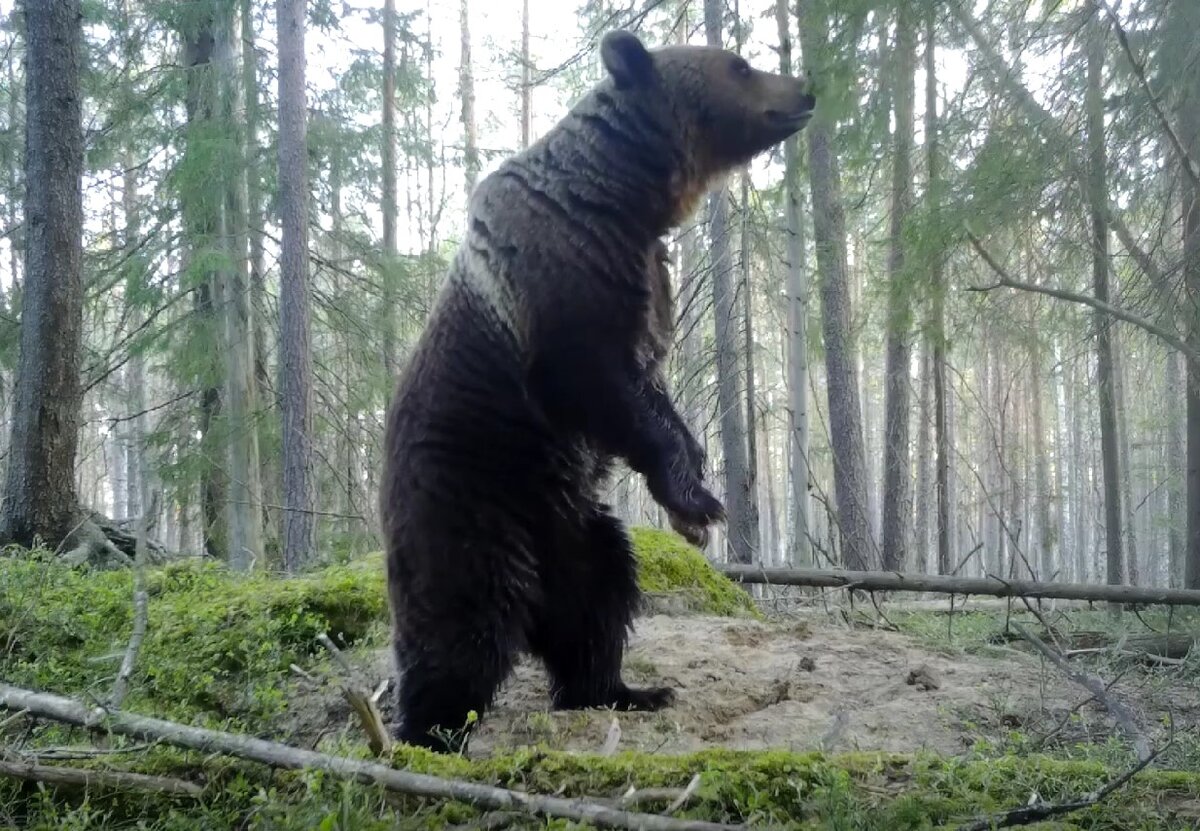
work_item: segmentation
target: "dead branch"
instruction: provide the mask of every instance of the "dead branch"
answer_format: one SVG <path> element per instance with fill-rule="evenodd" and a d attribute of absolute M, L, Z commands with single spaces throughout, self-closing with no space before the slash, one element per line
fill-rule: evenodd
<path fill-rule="evenodd" d="M 1145 760 L 1153 755 L 1149 740 L 1138 725 L 1132 712 L 1112 694 L 1100 679 L 1083 671 L 1072 665 L 1060 652 L 1032 634 L 1018 623 L 1012 622 L 1010 627 L 1061 671 L 1068 678 L 1085 689 L 1111 713 L 1119 726 L 1126 734 L 1136 750 L 1139 760 Z"/>
<path fill-rule="evenodd" d="M 30 715 L 78 726 L 209 753 L 221 753 L 286 769 L 316 769 L 344 779 L 379 785 L 392 792 L 435 799 L 452 800 L 491 810 L 519 810 L 536 816 L 562 818 L 607 828 L 653 831 L 714 831 L 738 827 L 709 822 L 681 820 L 613 809 L 588 799 L 574 799 L 537 795 L 471 782 L 449 779 L 392 768 L 384 764 L 329 755 L 252 737 L 199 728 L 130 713 L 93 708 L 66 697 L 22 689 L 0 682 L 0 707 L 14 711 L 27 709 Z"/>
<path fill-rule="evenodd" d="M 374 756 L 390 755 L 392 748 L 392 741 L 380 712 L 372 696 L 359 687 L 356 682 L 356 673 L 349 661 L 325 632 L 317 637 L 321 644 L 327 648 L 345 673 L 345 680 L 340 683 L 343 696 L 357 715 L 368 741 L 368 747 Z"/>
<path fill-rule="evenodd" d="M 999 288 L 1009 288 L 1022 291 L 1041 294 L 1057 299 L 1088 306 L 1109 316 L 1137 327 L 1157 337 L 1177 350 L 1195 367 L 1200 368 L 1200 354 L 1177 335 L 1142 317 L 1088 295 L 1019 281 L 1013 278 L 982 244 L 978 237 L 968 229 L 967 234 L 973 248 L 997 276 L 998 282 L 992 286 L 971 288 L 967 290 L 981 292 Z"/>
<path fill-rule="evenodd" d="M 145 588 L 144 575 L 148 551 L 148 541 L 151 518 L 158 515 L 159 494 L 155 491 L 147 509 L 143 511 L 137 537 L 133 568 L 133 619 L 131 635 L 115 680 L 110 698 L 110 706 L 115 709 L 120 708 L 128 691 L 128 685 L 136 664 L 136 660 L 147 631 L 148 613 L 148 597 Z"/>
<path fill-rule="evenodd" d="M 163 795 L 197 797 L 202 794 L 203 788 L 196 784 L 177 779 L 120 771 L 82 769 L 6 759 L 0 759 L 0 775 L 22 780 L 60 786 L 88 788 L 101 787 L 116 790 L 149 792 Z"/>
<path fill-rule="evenodd" d="M 1004 597 L 1053 598 L 1099 602 L 1200 606 L 1200 590 L 1169 589 L 1119 585 L 1094 585 L 1023 580 L 1006 580 L 995 577 L 969 578 L 882 571 L 855 571 L 836 569 L 792 568 L 763 568 L 758 566 L 731 564 L 714 564 L 714 568 L 736 582 L 755 584 L 800 586 L 853 589 L 865 591 L 895 591 Z"/>
<path fill-rule="evenodd" d="M 984 817 L 959 827 L 958 831 L 991 831 L 995 829 L 1028 825 L 1053 817 L 1092 807 L 1126 784 L 1149 765 L 1171 745 L 1169 740 L 1161 749 L 1155 751 L 1118 777 L 1107 783 L 1097 790 L 1077 800 L 1061 803 L 1048 803 L 1040 801 L 994 816 Z"/>

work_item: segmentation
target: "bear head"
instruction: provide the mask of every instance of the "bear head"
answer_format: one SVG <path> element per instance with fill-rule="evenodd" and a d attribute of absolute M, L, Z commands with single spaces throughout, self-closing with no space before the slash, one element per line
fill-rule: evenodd
<path fill-rule="evenodd" d="M 816 102 L 805 78 L 771 73 L 755 69 L 736 53 L 712 46 L 675 45 L 649 50 L 631 32 L 619 30 L 607 33 L 601 41 L 601 58 L 613 85 L 620 95 L 642 99 L 654 108 L 667 107 L 677 130 L 683 134 L 692 156 L 691 161 L 698 178 L 706 181 L 737 167 L 801 130 L 810 121 Z"/>

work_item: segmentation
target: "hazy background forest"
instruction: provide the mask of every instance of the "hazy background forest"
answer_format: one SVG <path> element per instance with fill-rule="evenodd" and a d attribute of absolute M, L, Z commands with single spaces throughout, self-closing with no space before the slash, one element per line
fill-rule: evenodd
<path fill-rule="evenodd" d="M 729 524 L 710 541 L 709 555 L 748 563 L 824 565 L 1200 587 L 1200 463 L 1200 404 L 1187 367 L 1200 361 L 1200 188 L 1200 5 L 1184 1 L 888 3 L 877 0 L 584 2 L 355 0 L 307 3 L 302 66 L 295 42 L 278 43 L 274 5 L 256 0 L 91 0 L 84 4 L 82 86 L 85 136 L 83 394 L 75 484 L 81 505 L 126 524 L 149 514 L 150 534 L 171 550 L 226 560 L 236 568 L 296 568 L 377 549 L 375 494 L 384 408 L 463 228 L 466 195 L 479 176 L 544 132 L 601 73 L 595 46 L 603 31 L 631 27 L 649 43 L 723 43 L 763 69 L 811 75 L 819 113 L 806 131 L 715 193 L 671 242 L 680 323 L 669 374 L 681 409 L 710 452 L 710 478 L 729 508 Z M 25 276 L 25 164 L 25 34 L 20 5 L 6 0 L 0 78 L 0 415 L 9 441 Z M 664 524 L 638 477 L 620 476 L 611 499 L 630 523 Z M 304 107 L 281 113 L 279 93 L 284 79 L 304 84 Z"/>

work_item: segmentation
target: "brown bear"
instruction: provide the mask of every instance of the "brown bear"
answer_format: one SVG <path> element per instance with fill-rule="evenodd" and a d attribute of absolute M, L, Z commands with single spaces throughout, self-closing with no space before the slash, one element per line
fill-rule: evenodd
<path fill-rule="evenodd" d="M 756 71 L 737 55 L 714 47 L 675 46 L 649 51 L 629 32 L 606 34 L 600 52 L 608 75 L 538 142 L 501 164 L 471 194 L 466 232 L 420 338 L 398 381 L 385 426 L 384 466 L 379 495 L 398 680 L 398 740 L 437 749 L 462 749 L 470 711 L 483 714 L 522 651 L 540 658 L 549 673 L 553 705 L 560 708 L 658 709 L 674 699 L 670 688 L 630 689 L 621 678 L 622 655 L 639 597 L 631 542 L 623 526 L 599 500 L 590 456 L 623 459 L 644 478 L 653 497 L 683 526 L 703 528 L 723 517 L 723 506 L 703 485 L 703 454 L 672 404 L 648 354 L 653 268 L 646 268 L 660 237 L 688 216 L 713 180 L 804 127 L 815 103 L 803 80 Z"/>

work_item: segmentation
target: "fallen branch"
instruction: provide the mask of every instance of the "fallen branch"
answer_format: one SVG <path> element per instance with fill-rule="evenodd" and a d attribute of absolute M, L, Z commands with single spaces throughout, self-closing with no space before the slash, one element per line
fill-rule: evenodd
<path fill-rule="evenodd" d="M 1096 585 L 1018 580 L 1004 580 L 996 577 L 968 578 L 897 572 L 802 568 L 764 568 L 750 565 L 714 564 L 714 568 L 736 582 L 755 584 L 843 588 L 864 591 L 896 591 L 1004 597 L 1053 598 L 1088 601 L 1154 605 L 1200 606 L 1200 590 L 1169 589 L 1121 585 Z"/>
<path fill-rule="evenodd" d="M 53 694 L 31 691 L 0 683 L 0 707 L 11 711 L 28 710 L 30 715 L 82 727 L 163 743 L 207 753 L 221 753 L 286 769 L 317 769 L 348 780 L 379 785 L 390 791 L 421 797 L 453 800 L 490 810 L 519 810 L 533 815 L 568 819 L 601 827 L 653 831 L 715 831 L 737 827 L 702 821 L 681 820 L 613 809 L 587 799 L 571 799 L 531 794 L 477 783 L 449 779 L 392 768 L 379 763 L 334 756 L 261 739 L 194 727 L 130 713 L 89 707 L 77 701 Z"/>
<path fill-rule="evenodd" d="M 356 686 L 356 673 L 349 661 L 326 633 L 318 635 L 318 640 L 330 653 L 345 673 L 346 679 L 340 683 L 343 696 L 357 715 L 360 723 L 367 737 L 370 751 L 376 757 L 390 754 L 392 749 L 392 741 L 373 697 Z"/>
<path fill-rule="evenodd" d="M 25 762 L 0 758 L 0 775 L 23 780 L 57 786 L 78 787 L 101 787 L 127 791 L 131 790 L 175 796 L 199 797 L 204 790 L 201 786 L 178 779 L 120 771 L 90 770 Z"/>
<path fill-rule="evenodd" d="M 958 831 L 991 831 L 995 829 L 1028 825 L 1058 816 L 1092 807 L 1123 786 L 1150 764 L 1170 745 L 1170 741 L 1164 747 L 1143 759 L 1120 776 L 1093 792 L 1077 800 L 1061 803 L 1050 803 L 1039 801 L 1032 804 L 1013 809 L 1000 815 L 984 817 L 959 827 Z"/>
<path fill-rule="evenodd" d="M 136 660 L 147 631 L 148 611 L 148 597 L 145 587 L 144 573 L 148 554 L 148 540 L 151 517 L 157 516 L 159 503 L 159 493 L 155 492 L 148 507 L 143 513 L 139 526 L 133 565 L 133 619 L 131 635 L 115 680 L 110 698 L 109 705 L 115 710 L 120 708 L 128 691 L 128 686 L 136 665 Z"/>
<path fill-rule="evenodd" d="M 1069 660 L 1058 651 L 1035 636 L 1016 622 L 1011 622 L 1010 627 L 1061 671 L 1065 676 L 1086 690 L 1112 714 L 1118 725 L 1129 738 L 1137 753 L 1139 760 L 1144 760 L 1153 755 L 1149 740 L 1138 726 L 1132 712 L 1121 702 L 1111 695 L 1105 684 L 1098 678 L 1085 672 L 1070 664 Z"/>

